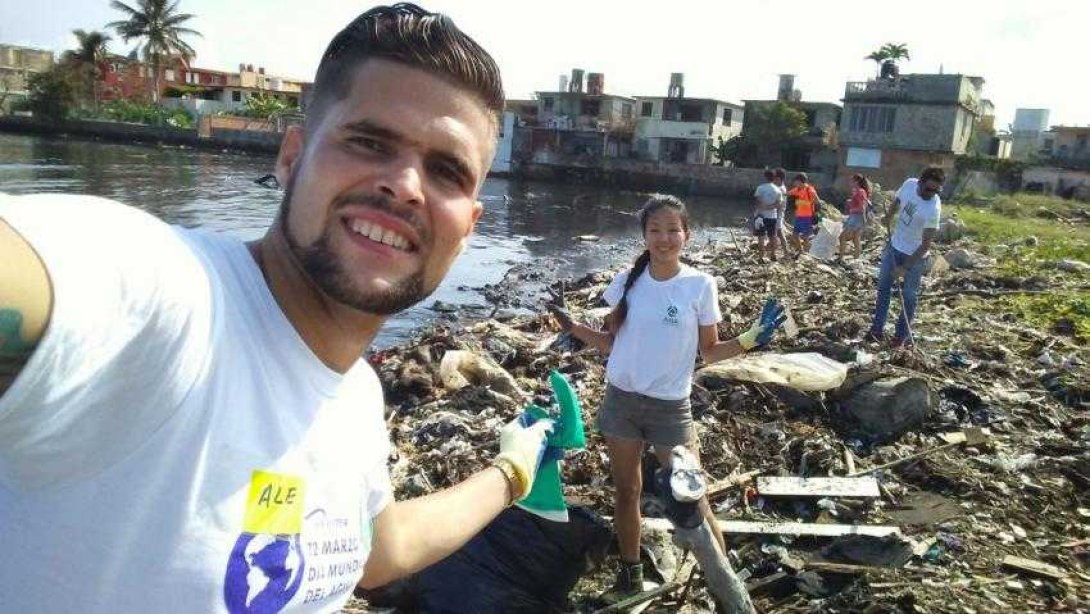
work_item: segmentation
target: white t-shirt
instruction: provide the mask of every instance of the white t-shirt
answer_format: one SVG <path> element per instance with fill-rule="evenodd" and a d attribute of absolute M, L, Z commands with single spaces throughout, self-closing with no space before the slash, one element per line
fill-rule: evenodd
<path fill-rule="evenodd" d="M 688 399 L 691 389 L 692 375 L 698 350 L 699 326 L 717 324 L 721 319 L 715 280 L 709 275 L 682 264 L 680 272 L 669 280 L 657 281 L 650 276 L 649 266 L 635 282 L 628 293 L 628 310 L 625 322 L 614 339 L 607 366 L 607 381 L 622 390 L 665 400 Z M 604 298 L 611 307 L 620 301 L 629 271 L 618 274 L 604 292 Z"/>
<path fill-rule="evenodd" d="M 786 191 L 777 186 L 771 182 L 767 182 L 758 186 L 755 191 L 754 196 L 758 202 L 758 212 L 762 217 L 773 219 L 778 218 L 778 211 L 785 198 Z"/>
<path fill-rule="evenodd" d="M 343 376 L 329 369 L 311 352 L 279 308 L 247 248 L 241 242 L 206 232 L 171 227 L 140 211 L 99 198 L 52 195 L 13 197 L 0 194 L 0 216 L 30 242 L 46 265 L 54 290 L 54 307 L 45 335 L 0 405 L 0 612 L 260 612 L 340 610 L 360 577 L 371 546 L 371 521 L 392 499 L 381 385 L 363 358 Z"/>
<path fill-rule="evenodd" d="M 891 240 L 892 246 L 901 253 L 911 255 L 922 245 L 924 229 L 938 229 L 941 215 L 941 199 L 937 194 L 926 200 L 919 196 L 917 189 L 918 183 L 917 178 L 909 178 L 903 184 L 894 197 L 900 200 L 900 209 Z"/>

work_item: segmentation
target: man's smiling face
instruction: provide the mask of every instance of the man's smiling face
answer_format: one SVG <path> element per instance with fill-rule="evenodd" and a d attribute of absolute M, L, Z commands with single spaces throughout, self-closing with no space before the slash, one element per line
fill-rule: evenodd
<path fill-rule="evenodd" d="M 277 168 L 288 179 L 281 221 L 289 246 L 312 281 L 329 297 L 360 311 L 382 315 L 398 312 L 425 298 L 437 287 L 460 252 L 482 210 L 476 196 L 489 168 L 495 145 L 496 121 L 476 95 L 429 73 L 387 60 L 371 59 L 357 67 L 348 96 L 329 104 L 304 137 L 299 130 L 288 137 Z"/>

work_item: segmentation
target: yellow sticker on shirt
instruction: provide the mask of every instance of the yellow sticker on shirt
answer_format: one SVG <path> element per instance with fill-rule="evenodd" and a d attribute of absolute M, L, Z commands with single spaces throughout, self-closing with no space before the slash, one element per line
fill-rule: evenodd
<path fill-rule="evenodd" d="M 303 512 L 304 480 L 299 477 L 255 470 L 252 475 L 243 526 L 243 532 L 258 534 L 296 535 L 301 532 L 303 521 Z"/>

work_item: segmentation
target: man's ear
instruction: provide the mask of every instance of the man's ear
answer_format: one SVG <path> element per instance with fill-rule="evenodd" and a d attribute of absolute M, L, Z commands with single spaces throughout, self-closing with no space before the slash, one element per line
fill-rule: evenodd
<path fill-rule="evenodd" d="M 287 128 L 281 143 L 276 162 L 275 173 L 278 183 L 282 186 L 287 186 L 290 178 L 295 167 L 301 160 L 304 149 L 304 134 L 302 126 L 294 125 Z"/>
<path fill-rule="evenodd" d="M 473 203 L 472 219 L 469 231 L 466 236 L 471 233 L 476 224 L 483 212 L 483 205 L 481 201 L 478 200 Z"/>
<path fill-rule="evenodd" d="M 471 222 L 467 230 L 460 243 L 459 254 L 463 253 L 468 243 L 470 236 L 475 228 L 476 224 L 483 212 L 483 206 L 482 202 L 478 200 L 473 202 L 471 216 Z"/>

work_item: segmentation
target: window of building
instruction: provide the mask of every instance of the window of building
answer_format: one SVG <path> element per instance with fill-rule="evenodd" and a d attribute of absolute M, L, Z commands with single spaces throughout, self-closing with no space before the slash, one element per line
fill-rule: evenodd
<path fill-rule="evenodd" d="M 854 132 L 885 133 L 893 132 L 897 108 L 885 106 L 852 106 L 849 118 L 849 131 Z"/>
<path fill-rule="evenodd" d="M 601 100 L 583 100 L 581 107 L 581 115 L 593 117 L 598 117 L 601 109 Z"/>
<path fill-rule="evenodd" d="M 722 124 L 726 126 L 731 126 L 732 123 L 733 109 L 729 108 L 724 108 L 722 116 Z"/>
<path fill-rule="evenodd" d="M 847 150 L 845 163 L 847 167 L 866 168 L 871 168 L 876 169 L 881 168 L 881 150 L 869 148 L 849 147 Z"/>
<path fill-rule="evenodd" d="M 544 97 L 543 100 L 543 106 L 545 111 L 552 111 L 554 108 L 555 99 L 551 97 Z"/>
<path fill-rule="evenodd" d="M 633 105 L 629 103 L 623 103 L 621 111 L 622 119 L 631 119 L 633 114 Z"/>
<path fill-rule="evenodd" d="M 241 95 L 241 91 L 235 90 L 231 92 L 232 101 L 235 102 L 241 102 L 242 98 Z"/>
<path fill-rule="evenodd" d="M 704 121 L 701 105 L 693 104 L 685 104 L 680 106 L 680 121 L 691 122 L 699 122 Z"/>
<path fill-rule="evenodd" d="M 653 102 L 641 102 L 641 117 L 653 117 Z"/>
<path fill-rule="evenodd" d="M 165 80 L 170 81 L 175 81 L 175 71 L 172 69 L 166 69 L 164 72 L 164 76 Z"/>

